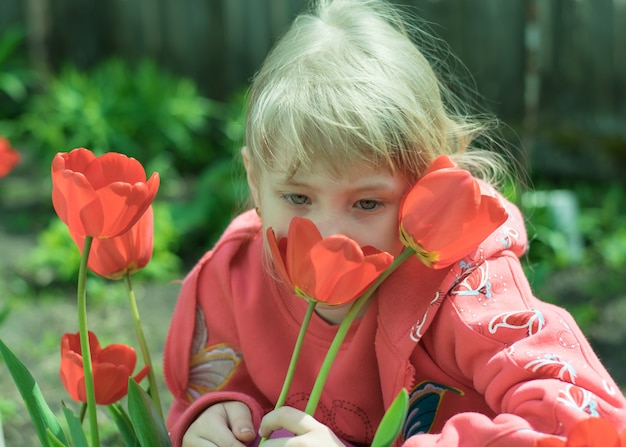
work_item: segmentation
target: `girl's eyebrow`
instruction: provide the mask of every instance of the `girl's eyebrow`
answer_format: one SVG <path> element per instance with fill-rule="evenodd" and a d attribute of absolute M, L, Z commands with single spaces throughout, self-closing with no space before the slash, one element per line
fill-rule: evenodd
<path fill-rule="evenodd" d="M 353 184 L 348 187 L 351 192 L 359 193 L 371 191 L 396 191 L 397 186 L 391 179 L 387 180 L 377 179 L 371 183 L 365 183 L 361 185 L 357 184 Z M 311 183 L 304 182 L 291 179 L 283 179 L 277 183 L 281 186 L 308 188 L 315 188 L 316 186 Z"/>
<path fill-rule="evenodd" d="M 356 185 L 351 189 L 356 192 L 379 191 L 392 191 L 396 189 L 396 185 L 391 182 L 376 182 L 376 183 L 361 185 Z"/>

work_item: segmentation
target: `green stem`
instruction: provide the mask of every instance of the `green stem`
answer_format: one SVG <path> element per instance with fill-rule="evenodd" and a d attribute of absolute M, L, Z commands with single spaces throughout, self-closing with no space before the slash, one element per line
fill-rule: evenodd
<path fill-rule="evenodd" d="M 87 401 L 87 409 L 89 420 L 92 443 L 92 447 L 99 447 L 100 443 L 98 430 L 97 413 L 93 375 L 93 371 L 89 341 L 87 318 L 86 287 L 87 268 L 89 255 L 93 239 L 93 237 L 87 236 L 84 242 L 79 271 L 78 282 L 78 292 L 77 301 L 80 343 L 83 360 L 83 367 L 85 379 L 85 385 Z"/>
<path fill-rule="evenodd" d="M 348 313 L 342 321 L 333 341 L 321 366 L 306 407 L 304 412 L 310 415 L 314 415 L 320 399 L 321 394 L 333 363 L 352 323 L 365 303 L 384 280 L 404 262 L 416 253 L 411 249 L 405 249 L 402 253 L 395 258 L 393 262 L 376 280 L 352 305 Z"/>
<path fill-rule="evenodd" d="M 308 298 L 308 305 L 296 342 L 284 381 L 282 389 L 274 409 L 277 409 L 283 406 L 286 400 L 295 372 L 296 367 L 306 333 L 317 302 L 315 300 Z M 259 443 L 259 447 L 268 439 L 263 437 Z"/>
<path fill-rule="evenodd" d="M 148 367 L 149 393 L 162 419 L 163 417 L 163 413 L 159 396 L 157 383 L 148 347 L 142 327 L 138 307 L 136 301 L 130 273 L 127 273 L 126 278 L 129 294 L 129 298 L 132 317 L 141 352 L 145 363 Z"/>

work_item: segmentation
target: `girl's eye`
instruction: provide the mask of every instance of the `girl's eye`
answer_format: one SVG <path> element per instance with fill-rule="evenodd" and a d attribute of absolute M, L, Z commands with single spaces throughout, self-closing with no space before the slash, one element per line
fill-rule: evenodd
<path fill-rule="evenodd" d="M 281 197 L 291 204 L 296 205 L 303 205 L 309 203 L 310 201 L 308 197 L 304 195 L 298 194 L 285 194 Z"/>
<path fill-rule="evenodd" d="M 354 205 L 358 208 L 365 211 L 371 211 L 376 209 L 381 206 L 382 206 L 382 203 L 376 200 L 368 199 L 364 199 L 366 200 L 360 200 Z"/>

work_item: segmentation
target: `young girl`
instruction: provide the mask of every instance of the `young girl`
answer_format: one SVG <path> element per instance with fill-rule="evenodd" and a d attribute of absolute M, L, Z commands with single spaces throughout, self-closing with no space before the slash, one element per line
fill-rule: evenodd
<path fill-rule="evenodd" d="M 280 281 L 265 251 L 265 230 L 271 226 L 279 237 L 285 237 L 293 216 L 311 219 L 323 235 L 344 234 L 358 242 L 398 255 L 403 247 L 398 234 L 398 215 L 403 196 L 438 155 L 447 155 L 482 179 L 500 169 L 499 157 L 471 148 L 471 143 L 486 132 L 485 126 L 463 114 L 411 37 L 419 36 L 392 6 L 377 0 L 320 0 L 311 11 L 301 15 L 273 49 L 255 78 L 249 96 L 246 147 L 241 151 L 255 208 L 235 218 L 215 247 L 202 258 L 184 282 L 168 336 L 164 361 L 165 377 L 175 400 L 167 421 L 175 446 L 248 446 L 273 433 L 265 447 L 369 445 L 387 407 L 403 387 L 410 393 L 409 413 L 397 446 L 529 446 L 546 434 L 565 436 L 576 421 L 590 417 L 603 417 L 620 429 L 626 426 L 626 401 L 567 311 L 542 302 L 533 296 L 518 259 L 526 249 L 524 222 L 516 207 L 501 197 L 509 218 L 497 231 L 450 269 L 425 269 L 414 256 L 386 279 L 352 326 L 333 366 L 314 418 L 302 412 L 324 356 L 349 306 L 318 306 L 306 336 L 286 405 L 273 412 L 307 304 Z"/>

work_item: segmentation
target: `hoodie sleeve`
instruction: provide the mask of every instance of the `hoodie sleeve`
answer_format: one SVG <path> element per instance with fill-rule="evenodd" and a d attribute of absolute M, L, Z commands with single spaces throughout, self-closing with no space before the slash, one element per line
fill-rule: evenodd
<path fill-rule="evenodd" d="M 166 383 L 174 399 L 167 418 L 167 426 L 175 446 L 181 445 L 184 434 L 190 425 L 205 409 L 217 403 L 235 400 L 243 402 L 250 408 L 255 425 L 259 424 L 262 413 L 261 406 L 258 402 L 259 394 L 251 381 L 240 351 L 239 333 L 234 318 L 230 270 L 242 263 L 250 243 L 258 233 L 255 225 L 249 223 L 249 216 L 244 215 L 233 223 L 214 248 L 203 257 L 184 280 L 172 318 L 165 345 L 163 364 Z"/>
<path fill-rule="evenodd" d="M 480 264 L 451 290 L 443 302 L 436 321 L 431 326 L 429 335 L 422 340 L 433 359 L 447 375 L 475 390 L 482 395 L 495 417 L 477 413 L 460 413 L 448 418 L 440 434 L 418 434 L 408 438 L 403 445 L 407 447 L 420 446 L 501 447 L 533 446 L 536 439 L 548 435 L 566 436 L 572 426 L 582 418 L 600 417 L 610 421 L 618 430 L 626 427 L 626 402 L 618 387 L 600 362 L 574 320 L 564 309 L 539 301 L 533 295 L 518 259 L 513 253 L 505 252 Z"/>

